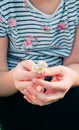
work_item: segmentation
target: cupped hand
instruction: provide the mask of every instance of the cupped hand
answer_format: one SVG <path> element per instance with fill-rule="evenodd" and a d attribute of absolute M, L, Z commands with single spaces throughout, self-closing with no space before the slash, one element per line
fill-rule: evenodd
<path fill-rule="evenodd" d="M 15 87 L 23 94 L 25 94 L 25 92 L 28 87 L 32 87 L 33 86 L 33 82 L 32 84 L 31 80 L 36 77 L 36 73 L 32 72 L 31 70 L 33 65 L 35 65 L 35 63 L 31 60 L 26 60 L 21 62 L 15 67 L 13 75 L 14 83 Z"/>
<path fill-rule="evenodd" d="M 46 92 L 44 93 L 39 91 L 38 93 L 36 90 L 33 89 L 31 91 L 30 89 L 28 90 L 26 95 L 23 97 L 25 98 L 27 97 L 29 102 L 33 104 L 39 105 L 43 106 L 41 105 L 46 105 L 57 101 L 63 98 L 67 92 L 68 92 L 71 87 L 75 86 L 78 76 L 76 72 L 69 68 L 65 66 L 60 65 L 60 66 L 53 67 L 47 68 L 44 74 L 44 76 L 52 76 L 54 77 L 50 82 L 42 79 L 36 78 L 32 80 L 33 84 L 37 86 L 40 86 L 46 89 Z M 31 94 L 32 96 L 32 97 L 30 96 Z"/>
<path fill-rule="evenodd" d="M 44 81 L 40 79 L 36 78 L 37 79 L 33 79 L 33 82 L 36 84 L 34 85 L 39 85 L 46 88 L 48 90 L 53 90 L 60 91 L 64 92 L 62 91 L 66 92 L 67 91 L 72 87 L 76 85 L 76 82 L 78 78 L 78 74 L 76 72 L 69 68 L 65 66 L 60 65 L 60 66 L 53 67 L 47 68 L 45 74 L 44 72 L 44 76 L 53 76 L 54 78 L 50 81 L 52 82 L 45 81 L 47 80 Z"/>

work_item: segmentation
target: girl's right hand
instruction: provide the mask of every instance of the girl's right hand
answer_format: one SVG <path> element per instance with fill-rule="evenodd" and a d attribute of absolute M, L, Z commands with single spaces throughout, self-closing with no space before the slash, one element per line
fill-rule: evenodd
<path fill-rule="evenodd" d="M 27 60 L 20 62 L 15 68 L 13 73 L 14 83 L 16 88 L 23 94 L 25 94 L 27 89 L 33 87 L 33 85 L 31 81 L 33 78 L 36 78 L 36 73 L 32 72 L 31 69 L 32 71 L 32 66 L 36 64 L 31 60 Z"/>

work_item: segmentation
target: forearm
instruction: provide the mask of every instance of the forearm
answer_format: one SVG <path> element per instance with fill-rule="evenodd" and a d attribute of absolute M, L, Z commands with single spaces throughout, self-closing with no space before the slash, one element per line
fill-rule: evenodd
<path fill-rule="evenodd" d="M 79 86 L 79 64 L 68 64 L 70 65 L 66 64 L 68 65 L 64 65 L 68 67 L 77 73 L 77 80 L 75 86 Z"/>
<path fill-rule="evenodd" d="M 0 71 L 0 95 L 1 97 L 8 96 L 9 96 L 17 92 L 18 91 L 15 87 L 13 79 L 13 71 L 15 70 L 13 70 L 6 72 Z"/>
<path fill-rule="evenodd" d="M 73 70 L 78 74 L 78 78 L 76 84 L 77 82 L 78 87 L 79 85 L 79 56 L 78 58 L 79 52 L 79 26 L 78 26 L 76 31 L 74 39 L 73 44 L 72 50 L 70 56 L 64 59 L 63 63 L 66 67 L 67 66 Z"/>

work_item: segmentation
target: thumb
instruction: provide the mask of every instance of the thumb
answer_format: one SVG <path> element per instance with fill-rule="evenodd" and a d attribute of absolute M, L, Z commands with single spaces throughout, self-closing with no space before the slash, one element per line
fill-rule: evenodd
<path fill-rule="evenodd" d="M 36 64 L 31 60 L 26 60 L 20 63 L 21 67 L 24 67 L 22 68 L 28 70 L 26 71 L 31 71 L 32 70 L 32 66 Z"/>
<path fill-rule="evenodd" d="M 47 68 L 45 72 L 44 71 L 44 76 L 57 76 L 62 74 L 63 73 L 62 70 L 62 66 L 61 65 L 59 66 L 51 67 Z"/>

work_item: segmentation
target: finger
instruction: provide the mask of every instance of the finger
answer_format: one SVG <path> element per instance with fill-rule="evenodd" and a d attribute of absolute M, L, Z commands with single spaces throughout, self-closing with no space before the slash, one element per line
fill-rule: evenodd
<path fill-rule="evenodd" d="M 32 66 L 36 64 L 31 60 L 26 60 L 22 62 L 18 65 L 22 68 L 23 66 L 23 69 L 30 71 L 32 70 Z"/>
<path fill-rule="evenodd" d="M 48 103 L 52 101 L 53 102 L 54 102 L 62 98 L 63 96 L 63 92 L 59 92 L 57 93 L 53 94 L 55 93 L 51 94 L 46 95 L 45 93 L 39 93 L 37 96 L 37 98 L 43 101 L 44 102 Z"/>
<path fill-rule="evenodd" d="M 62 72 L 62 66 L 60 64 L 59 66 L 51 67 L 47 68 L 45 72 L 44 73 L 45 76 L 54 76 L 58 74 L 61 74 Z"/>
<path fill-rule="evenodd" d="M 36 73 L 32 73 L 32 72 L 20 69 L 17 69 L 15 73 L 14 72 L 14 76 L 15 76 L 17 80 L 31 80 L 31 79 L 36 77 Z"/>
<path fill-rule="evenodd" d="M 24 82 L 20 81 L 22 82 L 17 82 L 17 84 L 15 84 L 15 87 L 19 90 L 21 91 L 28 88 L 28 87 L 32 87 L 33 86 L 32 82 L 28 81 L 22 81 Z"/>
<path fill-rule="evenodd" d="M 28 91 L 26 91 L 26 94 L 24 96 L 25 99 L 32 104 L 37 105 L 43 106 L 43 102 L 42 102 L 39 100 L 32 94 Z"/>
<path fill-rule="evenodd" d="M 24 97 L 24 99 L 30 103 L 32 103 L 31 99 L 26 95 L 22 96 Z"/>
<path fill-rule="evenodd" d="M 36 92 L 36 91 L 32 89 L 30 91 L 28 88 L 28 90 L 30 93 L 31 96 L 33 93 L 34 98 L 35 96 L 37 100 L 38 98 L 38 101 L 40 101 L 44 104 L 42 105 L 47 104 L 50 102 L 54 102 L 62 98 L 63 98 L 64 94 L 65 93 L 61 92 L 51 94 L 47 94 L 39 92 Z"/>
<path fill-rule="evenodd" d="M 45 80 L 41 80 L 41 79 L 34 78 L 32 81 L 34 85 L 43 87 L 44 88 L 48 89 L 52 89 L 52 87 L 51 83 Z"/>
<path fill-rule="evenodd" d="M 35 78 L 35 79 L 32 80 L 33 84 L 37 86 L 41 86 L 42 87 L 50 90 L 63 91 L 65 90 L 65 87 L 63 86 L 65 86 L 63 81 L 59 81 L 55 82 L 54 80 L 54 82 L 50 82 L 43 80 Z"/>

